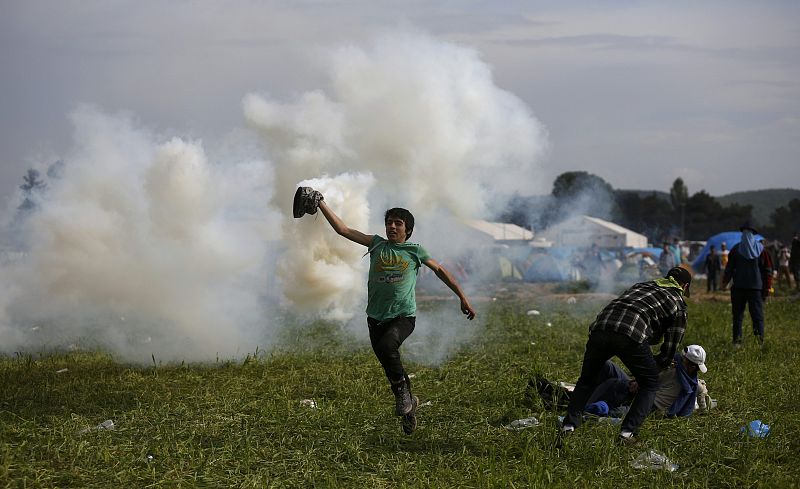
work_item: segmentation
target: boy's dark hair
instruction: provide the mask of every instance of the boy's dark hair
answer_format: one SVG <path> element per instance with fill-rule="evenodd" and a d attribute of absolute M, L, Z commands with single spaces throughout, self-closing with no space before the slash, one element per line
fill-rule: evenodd
<path fill-rule="evenodd" d="M 414 217 L 411 212 L 406 209 L 402 208 L 392 208 L 387 210 L 384 217 L 384 221 L 388 220 L 391 217 L 400 219 L 404 222 L 406 230 L 406 239 L 410 238 L 412 234 L 414 226 Z"/>

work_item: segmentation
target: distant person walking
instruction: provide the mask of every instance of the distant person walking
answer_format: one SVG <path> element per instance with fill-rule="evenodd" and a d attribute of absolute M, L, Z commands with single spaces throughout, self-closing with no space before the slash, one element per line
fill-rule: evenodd
<path fill-rule="evenodd" d="M 800 291 L 800 233 L 795 232 L 792 242 L 790 254 L 790 260 L 789 267 L 793 275 L 796 289 Z"/>
<path fill-rule="evenodd" d="M 659 258 L 659 269 L 662 274 L 666 275 L 669 270 L 674 267 L 674 256 L 668 243 L 664 241 L 662 249 L 662 252 Z"/>
<path fill-rule="evenodd" d="M 723 275 L 723 288 L 731 281 L 732 331 L 734 349 L 740 347 L 742 342 L 742 327 L 745 308 L 749 309 L 754 335 L 762 346 L 764 341 L 764 318 L 763 301 L 769 293 L 771 274 L 771 262 L 761 242 L 756 239 L 757 232 L 748 220 L 740 229 L 742 233 L 741 241 L 730 250 L 728 262 Z"/>
<path fill-rule="evenodd" d="M 783 277 L 786 281 L 786 289 L 791 291 L 792 285 L 792 275 L 790 269 L 790 251 L 788 247 L 784 245 L 778 252 L 777 258 L 778 268 L 777 285 L 780 286 Z"/>
<path fill-rule="evenodd" d="M 583 412 L 591 395 L 598 383 L 598 375 L 611 357 L 617 356 L 633 375 L 638 385 L 638 391 L 622 423 L 620 440 L 625 443 L 635 442 L 635 437 L 653 405 L 659 385 L 659 372 L 672 364 L 678 346 L 684 335 L 687 323 L 687 307 L 683 297 L 688 294 L 692 278 L 689 271 L 680 267 L 674 267 L 662 278 L 634 285 L 608 304 L 597 316 L 589 328 L 589 338 L 586 345 L 580 377 L 573 392 L 561 432 L 562 436 L 570 434 L 581 424 Z M 654 356 L 650 345 L 661 344 L 659 355 Z"/>
<path fill-rule="evenodd" d="M 721 269 L 721 262 L 720 257 L 716 252 L 715 246 L 711 245 L 709 251 L 704 262 L 704 271 L 707 276 L 707 292 L 717 292 L 718 276 Z"/>

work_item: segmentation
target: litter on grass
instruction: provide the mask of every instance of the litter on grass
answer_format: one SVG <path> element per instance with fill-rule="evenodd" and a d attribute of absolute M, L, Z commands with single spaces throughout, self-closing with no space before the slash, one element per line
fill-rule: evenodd
<path fill-rule="evenodd" d="M 631 462 L 631 466 L 636 469 L 665 470 L 669 472 L 674 472 L 680 467 L 673 463 L 664 455 L 654 450 L 648 450 L 648 451 L 641 453 L 636 459 Z"/>
<path fill-rule="evenodd" d="M 311 399 L 305 399 L 300 402 L 301 406 L 309 407 L 310 408 L 315 409 L 317 408 L 317 404 L 315 400 Z"/>
<path fill-rule="evenodd" d="M 566 302 L 569 304 L 575 304 L 577 303 L 577 299 L 574 297 L 569 297 Z"/>
<path fill-rule="evenodd" d="M 421 407 L 427 407 L 432 406 L 432 401 L 427 401 L 419 405 L 418 408 Z"/>
<path fill-rule="evenodd" d="M 770 426 L 764 423 L 760 420 L 752 420 L 747 427 L 743 426 L 739 429 L 741 433 L 747 433 L 749 437 L 760 438 L 765 438 L 769 435 L 770 431 Z"/>
<path fill-rule="evenodd" d="M 97 430 L 114 430 L 116 426 L 115 427 L 114 421 L 109 419 L 104 421 L 101 423 L 93 427 L 84 429 L 79 432 L 82 434 L 90 431 Z"/>
<path fill-rule="evenodd" d="M 540 315 L 540 312 L 537 310 L 529 310 L 528 312 L 527 310 L 527 315 L 530 316 L 536 316 Z"/>
<path fill-rule="evenodd" d="M 569 383 L 565 382 L 561 381 L 563 382 L 558 382 L 558 386 L 569 392 L 570 392 L 574 391 L 576 384 Z"/>
<path fill-rule="evenodd" d="M 63 368 L 65 369 L 61 369 L 57 371 L 56 370 L 56 374 L 60 374 L 68 372 L 68 368 Z"/>
<path fill-rule="evenodd" d="M 518 431 L 539 425 L 540 423 L 538 419 L 534 417 L 519 419 L 511 422 L 506 428 L 513 431 Z"/>

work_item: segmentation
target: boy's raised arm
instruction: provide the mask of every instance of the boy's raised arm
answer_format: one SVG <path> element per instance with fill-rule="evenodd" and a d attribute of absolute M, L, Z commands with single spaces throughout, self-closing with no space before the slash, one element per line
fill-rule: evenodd
<path fill-rule="evenodd" d="M 334 230 L 340 235 L 352 241 L 365 246 L 369 246 L 372 240 L 372 236 L 371 236 L 349 227 L 328 207 L 324 200 L 319 202 L 319 208 Z"/>

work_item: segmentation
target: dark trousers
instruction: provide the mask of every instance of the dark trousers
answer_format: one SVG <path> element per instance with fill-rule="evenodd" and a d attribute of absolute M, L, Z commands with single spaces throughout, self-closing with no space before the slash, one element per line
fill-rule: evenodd
<path fill-rule="evenodd" d="M 763 338 L 764 332 L 764 321 L 763 302 L 761 290 L 753 289 L 737 289 L 731 289 L 731 298 L 733 322 L 732 327 L 733 341 L 739 343 L 742 339 L 742 328 L 745 308 L 748 307 L 753 327 L 753 334 Z"/>
<path fill-rule="evenodd" d="M 399 349 L 404 340 L 412 333 L 415 327 L 415 317 L 399 317 L 381 322 L 369 317 L 367 319 L 371 344 L 375 354 L 382 366 L 389 381 L 395 383 L 404 379 L 408 380 L 402 364 Z"/>
<path fill-rule="evenodd" d="M 716 292 L 717 291 L 718 283 L 717 274 L 715 273 L 713 274 L 708 274 L 707 277 L 707 292 L 711 292 L 712 291 Z"/>
<path fill-rule="evenodd" d="M 639 385 L 639 389 L 628 412 L 622 422 L 622 430 L 637 433 L 645 418 L 651 410 L 658 387 L 659 370 L 649 345 L 637 343 L 625 335 L 613 332 L 595 331 L 590 334 L 586 347 L 581 373 L 570 400 L 564 424 L 570 424 L 576 427 L 580 426 L 584 409 L 598 382 L 598 374 L 603 371 L 605 362 L 614 356 L 618 357 L 631 372 Z"/>
<path fill-rule="evenodd" d="M 587 401 L 587 405 L 600 401 L 606 402 L 610 410 L 631 402 L 632 395 L 630 393 L 630 379 L 625 372 L 621 369 L 611 360 L 607 360 L 598 374 L 596 380 L 597 386 Z"/>

